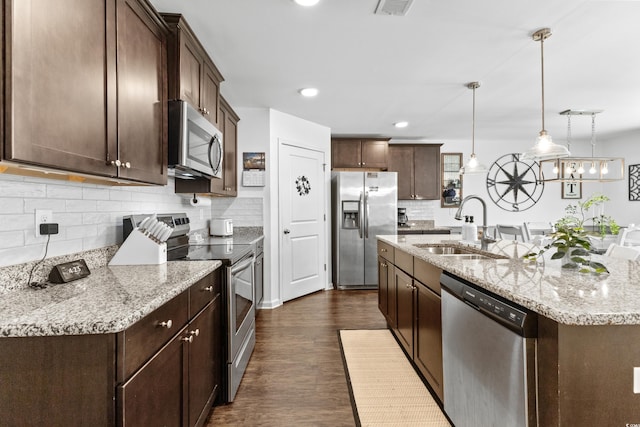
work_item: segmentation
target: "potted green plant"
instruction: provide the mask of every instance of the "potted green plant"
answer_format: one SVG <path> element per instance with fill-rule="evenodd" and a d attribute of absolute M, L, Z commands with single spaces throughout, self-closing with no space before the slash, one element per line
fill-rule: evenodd
<path fill-rule="evenodd" d="M 593 237 L 598 236 L 603 239 L 609 230 L 613 235 L 618 234 L 620 228 L 612 217 L 604 214 L 602 206 L 610 198 L 601 194 L 595 194 L 576 205 L 569 204 L 565 209 L 565 215 L 555 223 L 555 231 L 551 234 L 552 242 L 537 251 L 524 255 L 525 259 L 533 260 L 551 248 L 555 248 L 556 252 L 552 255 L 551 260 L 561 259 L 563 268 L 577 269 L 581 272 L 608 273 L 606 266 L 601 263 L 593 261 L 589 258 L 589 252 L 592 248 Z M 586 222 L 591 222 L 595 227 L 596 231 L 588 232 L 585 228 Z M 597 210 L 597 213 L 589 214 Z"/>

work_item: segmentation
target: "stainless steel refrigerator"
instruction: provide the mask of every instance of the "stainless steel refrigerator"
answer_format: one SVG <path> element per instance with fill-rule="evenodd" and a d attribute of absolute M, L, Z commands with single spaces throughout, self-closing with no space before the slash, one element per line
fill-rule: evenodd
<path fill-rule="evenodd" d="M 378 288 L 377 259 L 377 235 L 395 235 L 397 231 L 397 172 L 332 172 L 332 260 L 333 264 L 332 277 L 334 286 L 339 289 L 370 288 Z"/>

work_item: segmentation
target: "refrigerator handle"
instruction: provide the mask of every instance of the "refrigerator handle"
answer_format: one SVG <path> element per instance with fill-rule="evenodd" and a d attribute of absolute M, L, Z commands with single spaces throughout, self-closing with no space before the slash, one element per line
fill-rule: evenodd
<path fill-rule="evenodd" d="M 363 238 L 363 218 L 364 212 L 363 197 L 363 193 L 361 190 L 359 200 L 359 213 L 360 211 L 358 229 L 360 238 Z"/>
<path fill-rule="evenodd" d="M 364 226 L 365 234 L 365 238 L 369 239 L 369 232 L 368 234 L 369 228 L 369 221 L 368 219 L 369 213 L 368 192 L 369 191 L 365 191 L 364 201 L 365 209 L 364 219 L 365 223 L 365 228 Z"/>

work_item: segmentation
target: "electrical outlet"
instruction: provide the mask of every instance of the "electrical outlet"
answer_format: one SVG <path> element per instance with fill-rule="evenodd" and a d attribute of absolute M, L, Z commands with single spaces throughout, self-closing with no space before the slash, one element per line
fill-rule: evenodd
<path fill-rule="evenodd" d="M 47 223 L 51 223 L 53 220 L 53 214 L 52 210 L 36 209 L 35 212 L 35 222 L 36 236 L 42 235 L 40 232 L 40 224 Z"/>
<path fill-rule="evenodd" d="M 640 394 L 640 367 L 634 367 L 633 370 L 634 370 L 633 383 L 633 390 L 635 394 Z"/>

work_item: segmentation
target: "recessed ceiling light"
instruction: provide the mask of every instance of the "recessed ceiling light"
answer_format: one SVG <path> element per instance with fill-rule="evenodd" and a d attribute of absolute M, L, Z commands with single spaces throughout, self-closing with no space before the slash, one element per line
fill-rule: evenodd
<path fill-rule="evenodd" d="M 307 97 L 315 97 L 317 94 L 318 96 L 318 89 L 316 88 L 304 88 L 299 91 L 302 96 Z"/>
<path fill-rule="evenodd" d="M 299 5 L 304 6 L 309 7 L 307 6 L 312 6 L 316 5 L 319 1 L 320 0 L 293 0 Z"/>
<path fill-rule="evenodd" d="M 408 122 L 404 121 L 402 121 L 394 123 L 394 126 L 397 128 L 404 128 L 408 126 Z"/>

